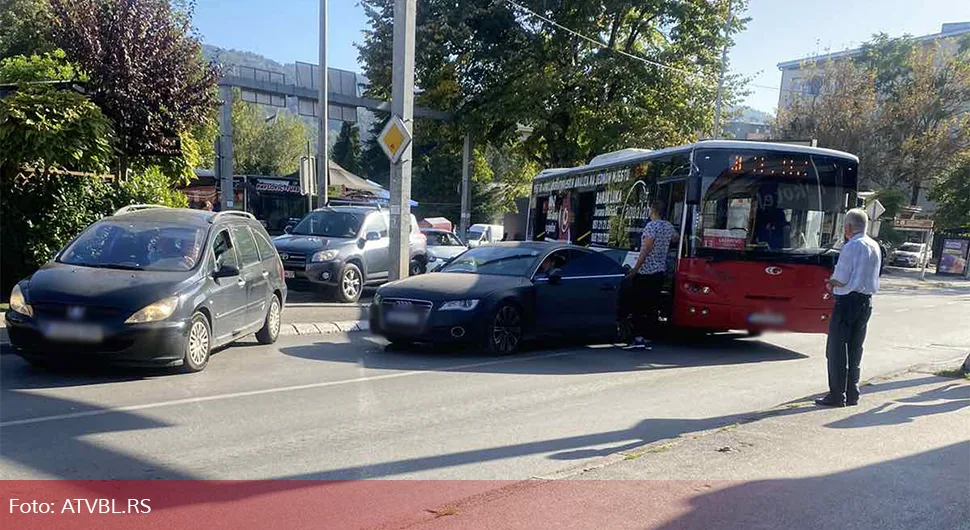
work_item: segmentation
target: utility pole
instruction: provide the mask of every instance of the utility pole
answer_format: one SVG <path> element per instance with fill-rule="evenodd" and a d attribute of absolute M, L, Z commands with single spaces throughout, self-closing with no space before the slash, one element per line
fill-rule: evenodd
<path fill-rule="evenodd" d="M 722 111 L 723 97 L 723 89 L 728 49 L 728 42 L 726 41 L 722 49 L 718 88 L 716 95 L 715 113 L 713 131 L 713 139 L 718 139 L 720 135 L 720 123 Z M 724 29 L 725 39 L 729 38 L 729 32 L 732 15 L 732 0 L 728 0 L 728 11 Z"/>
<path fill-rule="evenodd" d="M 217 172 L 219 178 L 221 210 L 226 211 L 234 206 L 233 152 L 232 111 L 233 97 L 232 88 L 228 86 L 220 86 L 220 96 L 221 100 L 219 124 L 220 133 L 218 145 Z"/>
<path fill-rule="evenodd" d="M 459 234 L 463 241 L 467 239 L 467 232 L 470 222 L 470 194 L 472 166 L 472 147 L 470 134 L 466 133 L 464 137 L 463 152 L 462 178 L 460 191 L 461 195 L 460 201 L 461 207 L 459 225 Z"/>
<path fill-rule="evenodd" d="M 413 130 L 414 64 L 416 0 L 395 0 L 394 9 L 392 84 L 392 114 L 401 117 L 408 132 Z M 391 163 L 389 229 L 390 242 L 389 255 L 390 260 L 389 280 L 407 278 L 409 271 L 410 257 L 410 232 L 411 228 L 410 215 L 412 149 L 408 142 L 397 163 Z"/>
<path fill-rule="evenodd" d="M 317 172 L 317 180 L 318 208 L 326 205 L 328 201 L 328 179 L 329 155 L 328 150 L 329 146 L 328 135 L 328 78 L 327 55 L 327 20 L 328 0 L 320 0 L 319 35 L 319 56 L 318 103 L 320 111 L 318 118 Z"/>

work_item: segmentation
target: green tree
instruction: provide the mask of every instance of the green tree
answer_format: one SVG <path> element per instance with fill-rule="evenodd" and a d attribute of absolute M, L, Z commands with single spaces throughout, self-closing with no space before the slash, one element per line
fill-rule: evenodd
<path fill-rule="evenodd" d="M 934 217 L 939 227 L 943 229 L 951 228 L 970 227 L 970 151 L 957 161 L 934 185 L 930 190 L 929 198 L 937 203 Z"/>
<path fill-rule="evenodd" d="M 359 135 L 359 131 L 356 125 L 350 122 L 343 122 L 341 128 L 340 132 L 331 150 L 330 156 L 335 163 L 354 174 L 360 175 L 362 168 L 362 161 L 361 144 Z"/>
<path fill-rule="evenodd" d="M 784 138 L 803 139 L 808 135 L 819 139 L 819 145 L 854 152 L 860 156 L 860 171 L 869 185 L 906 188 L 909 204 L 916 205 L 921 191 L 932 187 L 934 182 L 952 167 L 952 161 L 970 148 L 970 40 L 945 39 L 932 44 L 918 43 L 908 38 L 892 39 L 878 35 L 862 47 L 862 52 L 856 60 L 841 59 L 813 66 L 821 88 L 815 96 L 799 98 L 791 108 L 779 114 L 779 128 Z"/>
<path fill-rule="evenodd" d="M 217 70 L 202 59 L 201 46 L 190 24 L 191 13 L 181 7 L 174 8 L 168 0 L 51 0 L 53 19 L 51 28 L 53 41 L 67 52 L 68 58 L 78 64 L 90 77 L 90 97 L 112 121 L 117 135 L 121 171 L 125 173 L 131 159 L 141 159 L 141 168 L 160 163 L 176 182 L 184 182 L 192 177 L 192 166 L 183 159 L 182 134 L 207 120 L 218 104 L 216 90 Z"/>
<path fill-rule="evenodd" d="M 262 175 L 284 175 L 298 171 L 300 157 L 305 154 L 308 137 L 308 131 L 304 122 L 297 116 L 279 108 L 274 115 L 267 116 L 264 108 L 256 104 L 243 102 L 236 93 L 232 107 L 234 171 L 238 173 Z"/>
<path fill-rule="evenodd" d="M 157 168 L 134 172 L 128 180 L 118 185 L 96 175 L 107 172 L 114 159 L 114 137 L 110 121 L 92 101 L 70 88 L 55 88 L 53 84 L 36 82 L 74 80 L 80 77 L 74 65 L 66 62 L 62 53 L 11 57 L 0 62 L 0 83 L 19 83 L 17 90 L 0 100 L 0 204 L 0 227 L 4 250 L 0 257 L 0 296 L 6 297 L 13 283 L 30 274 L 86 226 L 121 206 L 137 202 L 185 206 L 185 197 L 168 186 L 168 181 Z"/>
<path fill-rule="evenodd" d="M 524 0 L 520 3 L 557 23 L 603 42 L 603 48 L 553 25 L 546 24 L 506 2 L 487 0 L 429 0 L 418 3 L 416 46 L 416 105 L 454 111 L 456 133 L 437 136 L 442 126 L 421 118 L 414 120 L 414 156 L 430 156 L 429 148 L 444 149 L 454 161 L 430 165 L 428 176 L 415 174 L 415 186 L 448 190 L 451 204 L 458 199 L 453 183 L 460 177 L 461 136 L 470 130 L 479 145 L 504 149 L 516 144 L 519 125 L 527 125 L 533 131 L 520 147 L 521 156 L 538 167 L 567 166 L 587 162 L 593 155 L 625 147 L 653 148 L 691 141 L 699 131 L 711 131 L 721 48 L 746 22 L 737 16 L 726 23 L 728 2 L 688 2 L 665 0 L 568 2 L 564 0 Z M 393 16 L 392 0 L 362 0 L 371 27 L 359 49 L 371 96 L 386 99 L 390 96 Z M 365 152 L 368 170 L 380 166 L 372 143 Z M 726 104 L 732 104 L 738 92 L 735 76 L 728 85 Z M 629 55 L 639 56 L 672 68 L 650 65 Z M 732 0 L 735 13 L 743 10 L 747 2 Z M 421 178 L 430 178 L 440 182 L 419 184 Z M 498 180 L 506 173 L 493 172 Z M 428 199 L 414 193 L 419 202 Z"/>
<path fill-rule="evenodd" d="M 47 32 L 50 22 L 50 2 L 46 0 L 0 0 L 0 59 L 18 55 L 30 55 L 51 52 L 55 48 L 48 38 Z"/>

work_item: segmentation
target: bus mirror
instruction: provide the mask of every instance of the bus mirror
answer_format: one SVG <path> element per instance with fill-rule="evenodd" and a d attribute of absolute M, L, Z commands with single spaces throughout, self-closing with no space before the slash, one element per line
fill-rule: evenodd
<path fill-rule="evenodd" d="M 689 205 L 696 205 L 701 203 L 701 181 L 699 176 L 693 176 L 687 179 L 686 198 L 686 203 Z"/>

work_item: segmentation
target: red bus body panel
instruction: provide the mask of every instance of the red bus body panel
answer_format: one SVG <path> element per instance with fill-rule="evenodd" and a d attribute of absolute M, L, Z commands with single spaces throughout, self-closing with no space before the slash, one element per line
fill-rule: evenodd
<path fill-rule="evenodd" d="M 825 288 L 825 280 L 831 276 L 831 269 L 817 264 L 774 263 L 761 261 L 713 261 L 709 259 L 687 258 L 680 260 L 675 278 L 672 319 L 674 326 L 712 330 L 779 330 L 810 333 L 826 333 L 834 301 Z"/>

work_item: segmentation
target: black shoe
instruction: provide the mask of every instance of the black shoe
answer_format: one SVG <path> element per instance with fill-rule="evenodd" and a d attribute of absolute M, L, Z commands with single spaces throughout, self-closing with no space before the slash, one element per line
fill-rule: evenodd
<path fill-rule="evenodd" d="M 844 400 L 836 399 L 830 395 L 826 395 L 825 397 L 816 399 L 815 402 L 816 406 L 841 408 L 846 406 L 846 402 Z"/>
<path fill-rule="evenodd" d="M 858 398 L 852 399 L 847 398 L 845 405 L 848 406 L 856 406 L 860 403 Z"/>

